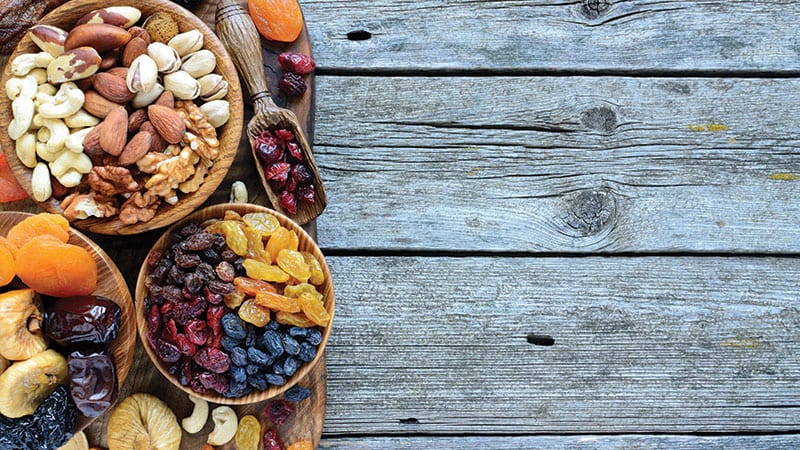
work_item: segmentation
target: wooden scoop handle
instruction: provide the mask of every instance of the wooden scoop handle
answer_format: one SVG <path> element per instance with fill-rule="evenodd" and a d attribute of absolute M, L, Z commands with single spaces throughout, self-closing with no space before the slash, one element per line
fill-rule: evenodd
<path fill-rule="evenodd" d="M 258 106 L 263 106 L 262 101 L 274 106 L 264 74 L 260 36 L 250 16 L 233 0 L 220 0 L 216 14 L 216 32 L 220 39 L 227 49 L 233 61 L 244 81 L 253 102 Z"/>

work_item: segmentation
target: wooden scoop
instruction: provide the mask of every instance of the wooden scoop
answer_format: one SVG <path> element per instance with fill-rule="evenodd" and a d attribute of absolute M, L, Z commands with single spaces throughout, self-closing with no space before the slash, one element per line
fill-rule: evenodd
<path fill-rule="evenodd" d="M 301 225 L 309 222 L 321 214 L 326 205 L 327 201 L 321 177 L 312 154 L 311 148 L 295 114 L 291 111 L 277 106 L 273 101 L 264 75 L 260 36 L 250 16 L 233 0 L 220 0 L 216 15 L 216 32 L 221 41 L 227 49 L 247 88 L 254 106 L 255 114 L 248 124 L 246 130 L 255 162 L 264 188 L 275 210 L 285 214 Z M 291 214 L 281 206 L 279 193 L 274 191 L 266 178 L 264 167 L 255 150 L 255 140 L 263 130 L 287 129 L 293 132 L 302 152 L 304 161 L 311 175 L 315 190 L 315 204 L 309 204 L 297 199 L 297 214 Z"/>

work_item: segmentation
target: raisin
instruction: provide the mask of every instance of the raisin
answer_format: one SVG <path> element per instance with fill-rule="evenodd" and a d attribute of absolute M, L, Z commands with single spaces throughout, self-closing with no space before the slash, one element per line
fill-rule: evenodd
<path fill-rule="evenodd" d="M 278 332 L 274 331 L 268 331 L 263 334 L 262 340 L 265 347 L 268 353 L 274 358 L 278 357 L 284 353 L 284 349 L 282 341 L 281 336 Z"/>
<path fill-rule="evenodd" d="M 261 368 L 254 364 L 248 364 L 245 368 L 246 373 L 248 376 L 251 375 L 261 372 L 262 370 Z"/>
<path fill-rule="evenodd" d="M 175 255 L 175 263 L 181 268 L 185 269 L 194 267 L 201 263 L 202 261 L 199 255 L 191 253 L 181 253 Z"/>
<path fill-rule="evenodd" d="M 298 250 L 299 239 L 295 232 L 282 227 L 281 227 L 271 235 L 267 243 L 266 250 L 270 254 L 271 260 L 275 261 L 280 251 L 284 249 Z"/>
<path fill-rule="evenodd" d="M 201 257 L 204 261 L 213 265 L 216 265 L 222 260 L 218 252 L 213 249 L 209 248 L 201 252 Z"/>
<path fill-rule="evenodd" d="M 184 298 L 183 296 L 182 289 L 173 285 L 163 286 L 161 295 L 165 301 L 172 303 L 178 303 L 182 302 Z"/>
<path fill-rule="evenodd" d="M 288 401 L 295 402 L 301 401 L 307 399 L 311 394 L 311 389 L 302 386 L 296 385 L 287 390 L 284 394 L 284 399 Z"/>
<path fill-rule="evenodd" d="M 297 299 L 297 300 L 301 307 L 304 314 L 316 324 L 322 326 L 327 326 L 330 320 L 330 315 L 325 308 L 322 302 L 320 301 L 311 294 L 303 292 Z"/>
<path fill-rule="evenodd" d="M 259 445 L 259 440 L 261 436 L 261 426 L 259 421 L 254 415 L 246 415 L 240 419 L 234 439 L 237 450 L 260 450 Z"/>
<path fill-rule="evenodd" d="M 202 277 L 196 273 L 188 273 L 184 278 L 184 285 L 187 290 L 192 294 L 196 294 L 201 291 L 204 286 L 204 282 Z"/>
<path fill-rule="evenodd" d="M 154 251 L 148 254 L 147 257 L 147 264 L 149 267 L 153 267 L 157 265 L 161 260 L 163 255 L 161 251 L 155 250 Z"/>
<path fill-rule="evenodd" d="M 205 288 L 203 292 L 205 298 L 210 304 L 214 305 L 218 305 L 222 303 L 225 299 L 224 295 L 218 293 L 212 292 L 209 288 Z"/>
<path fill-rule="evenodd" d="M 285 450 L 283 445 L 279 438 L 276 429 L 270 428 L 265 431 L 263 438 L 263 444 L 264 450 Z"/>
<path fill-rule="evenodd" d="M 193 251 L 200 251 L 208 249 L 212 247 L 213 243 L 213 235 L 205 231 L 201 231 L 188 237 L 184 242 L 187 249 Z"/>
<path fill-rule="evenodd" d="M 285 352 L 290 355 L 297 356 L 300 352 L 301 348 L 297 340 L 292 337 L 288 335 L 283 335 L 282 340 Z"/>
<path fill-rule="evenodd" d="M 303 342 L 299 344 L 301 348 L 298 358 L 304 362 L 309 362 L 313 360 L 316 356 L 317 351 L 316 346 L 311 344 L 308 342 Z"/>
<path fill-rule="evenodd" d="M 235 286 L 229 282 L 223 282 L 215 280 L 208 283 L 208 287 L 211 292 L 222 295 L 232 294 L 235 290 Z M 221 303 L 223 299 L 221 297 L 218 303 Z"/>
<path fill-rule="evenodd" d="M 301 282 L 305 282 L 310 278 L 311 270 L 304 257 L 301 253 L 295 250 L 287 249 L 282 249 L 278 254 L 276 261 L 276 264 L 287 273 Z"/>
<path fill-rule="evenodd" d="M 286 384 L 286 379 L 283 375 L 271 374 L 267 373 L 266 376 L 265 376 L 269 384 L 277 386 L 282 386 Z"/>
<path fill-rule="evenodd" d="M 253 299 L 248 299 L 241 304 L 238 311 L 238 314 L 241 319 L 258 327 L 262 327 L 270 321 L 270 314 L 269 309 L 258 306 Z"/>
<path fill-rule="evenodd" d="M 238 366 L 243 367 L 247 365 L 248 358 L 247 353 L 242 347 L 236 346 L 230 351 L 230 355 L 231 361 L 234 365 L 234 366 Z"/>
<path fill-rule="evenodd" d="M 176 266 L 172 266 L 168 273 L 168 282 L 174 285 L 183 285 L 185 274 L 180 268 Z"/>
<path fill-rule="evenodd" d="M 214 373 L 225 373 L 230 367 L 230 357 L 222 351 L 214 348 L 207 347 L 203 347 L 194 355 L 193 360 L 200 366 Z"/>
<path fill-rule="evenodd" d="M 188 223 L 182 227 L 178 230 L 177 234 L 182 237 L 188 237 L 199 232 L 203 231 L 198 223 L 194 221 Z"/>
<path fill-rule="evenodd" d="M 294 73 L 298 75 L 305 75 L 312 72 L 315 68 L 315 63 L 309 56 L 292 52 L 283 52 L 278 57 L 278 62 L 285 71 Z"/>
<path fill-rule="evenodd" d="M 308 336 L 309 329 L 305 328 L 295 327 L 290 327 L 288 331 L 289 335 L 289 336 L 297 338 L 304 338 Z"/>
<path fill-rule="evenodd" d="M 204 281 L 208 282 L 212 281 L 216 279 L 216 273 L 215 269 L 211 265 L 206 262 L 201 262 L 195 269 L 195 273 L 200 276 L 201 276 Z"/>
<path fill-rule="evenodd" d="M 239 382 L 245 382 L 247 378 L 247 374 L 244 366 L 239 366 L 233 365 L 230 369 L 229 373 L 232 380 Z"/>
<path fill-rule="evenodd" d="M 262 368 L 266 368 L 273 363 L 273 359 L 265 353 L 253 347 L 247 348 L 247 357 L 250 362 L 257 366 Z"/>
<path fill-rule="evenodd" d="M 253 375 L 252 375 L 247 378 L 247 382 L 254 388 L 261 391 L 268 389 L 268 383 L 264 374 L 258 373 Z"/>
<path fill-rule="evenodd" d="M 293 376 L 296 372 L 300 365 L 300 362 L 296 359 L 292 357 L 287 357 L 282 365 L 284 373 L 287 377 Z"/>
<path fill-rule="evenodd" d="M 226 261 L 221 261 L 216 267 L 215 271 L 220 280 L 224 282 L 232 282 L 235 277 L 235 270 L 234 266 L 230 263 Z"/>
<path fill-rule="evenodd" d="M 243 340 L 247 337 L 247 332 L 245 328 L 244 323 L 235 313 L 229 313 L 222 317 L 222 325 L 224 332 L 226 335 L 238 340 Z"/>
<path fill-rule="evenodd" d="M 322 340 L 322 333 L 320 330 L 316 329 L 311 329 L 308 334 L 308 336 L 306 339 L 307 342 L 315 346 L 320 344 Z"/>
<path fill-rule="evenodd" d="M 288 401 L 283 400 L 273 400 L 266 405 L 265 412 L 268 419 L 271 422 L 275 425 L 280 426 L 284 424 L 289 417 L 293 414 L 294 410 Z"/>
<path fill-rule="evenodd" d="M 240 346 L 241 341 L 235 339 L 228 336 L 223 336 L 220 340 L 221 348 L 230 353 L 236 348 Z"/>

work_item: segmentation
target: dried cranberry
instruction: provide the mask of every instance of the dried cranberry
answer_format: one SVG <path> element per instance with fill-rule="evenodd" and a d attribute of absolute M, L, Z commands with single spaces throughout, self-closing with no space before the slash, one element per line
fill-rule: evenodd
<path fill-rule="evenodd" d="M 205 298 L 209 303 L 213 305 L 217 305 L 221 304 L 224 300 L 224 296 L 221 294 L 213 292 L 208 288 L 204 288 L 203 292 Z"/>
<path fill-rule="evenodd" d="M 294 411 L 291 405 L 286 400 L 275 400 L 268 403 L 265 410 L 268 420 L 278 426 L 283 425 L 290 416 L 292 415 Z"/>
<path fill-rule="evenodd" d="M 183 296 L 182 289 L 176 286 L 171 285 L 167 285 L 162 288 L 161 297 L 162 295 L 163 299 L 171 303 L 177 303 L 183 301 Z"/>
<path fill-rule="evenodd" d="M 300 200 L 306 203 L 310 204 L 314 204 L 315 200 L 315 189 L 313 183 L 305 186 L 299 186 L 295 192 L 296 196 Z"/>
<path fill-rule="evenodd" d="M 285 190 L 294 193 L 295 189 L 297 188 L 297 184 L 295 180 L 293 178 L 289 177 L 289 178 L 284 186 L 281 190 Z"/>
<path fill-rule="evenodd" d="M 212 390 L 220 394 L 225 394 L 228 390 L 229 383 L 227 378 L 223 374 L 204 372 L 202 372 L 196 375 L 202 385 L 207 389 Z"/>
<path fill-rule="evenodd" d="M 309 56 L 297 53 L 289 52 L 283 52 L 278 57 L 278 62 L 284 70 L 290 72 L 300 75 L 304 75 L 312 72 L 315 67 L 315 63 Z"/>
<path fill-rule="evenodd" d="M 264 139 L 262 138 L 274 137 L 274 135 L 270 130 L 266 129 L 265 130 L 264 129 L 258 137 Z"/>
<path fill-rule="evenodd" d="M 174 320 L 171 319 L 166 322 L 161 336 L 164 340 L 174 344 L 177 343 L 177 338 L 178 332 L 176 324 Z"/>
<path fill-rule="evenodd" d="M 293 139 L 294 139 L 294 135 L 291 130 L 285 129 L 276 129 L 278 130 L 274 130 L 274 134 L 277 138 L 282 140 L 285 141 L 289 141 Z"/>
<path fill-rule="evenodd" d="M 188 339 L 193 343 L 197 345 L 204 345 L 208 338 L 208 331 L 206 323 L 203 320 L 195 319 L 190 321 L 185 325 L 184 330 Z"/>
<path fill-rule="evenodd" d="M 297 143 L 293 141 L 287 143 L 287 148 L 289 152 L 289 153 L 292 157 L 293 158 L 298 161 L 302 161 L 303 159 L 302 151 L 298 143 Z"/>
<path fill-rule="evenodd" d="M 203 347 L 194 355 L 193 360 L 200 366 L 214 373 L 225 373 L 230 367 L 230 358 L 228 354 L 219 349 L 207 347 Z"/>
<path fill-rule="evenodd" d="M 206 313 L 206 320 L 209 330 L 209 338 L 207 345 L 213 348 L 221 348 L 221 339 L 223 335 L 221 321 L 222 316 L 225 314 L 225 308 L 222 306 L 210 306 Z"/>
<path fill-rule="evenodd" d="M 293 215 L 297 213 L 297 200 L 294 194 L 287 190 L 283 190 L 280 195 L 280 206 L 288 212 Z"/>
<path fill-rule="evenodd" d="M 156 346 L 155 350 L 157 355 L 162 361 L 170 363 L 174 363 L 180 359 L 181 354 L 178 348 L 174 345 L 170 343 L 160 339 L 156 341 Z"/>
<path fill-rule="evenodd" d="M 269 428 L 264 432 L 263 438 L 264 450 L 285 450 L 285 449 L 278 436 L 277 431 L 273 428 Z"/>
<path fill-rule="evenodd" d="M 311 174 L 307 168 L 304 164 L 297 164 L 292 167 L 291 172 L 291 178 L 299 185 L 304 184 L 311 180 Z"/>
<path fill-rule="evenodd" d="M 258 156 L 264 163 L 269 164 L 280 161 L 283 157 L 283 151 L 274 137 L 269 137 L 263 139 L 259 138 L 256 143 L 256 153 Z"/>
<path fill-rule="evenodd" d="M 203 386 L 197 375 L 194 375 L 190 383 L 190 388 L 195 392 L 202 394 L 208 394 L 212 391 Z"/>
<path fill-rule="evenodd" d="M 153 305 L 150 309 L 147 317 L 148 329 L 150 332 L 157 333 L 160 331 L 161 323 L 161 315 L 159 309 L 157 305 Z"/>
<path fill-rule="evenodd" d="M 193 377 L 192 365 L 191 358 L 183 357 L 178 364 L 179 364 L 179 380 L 180 384 L 184 386 L 188 385 L 191 381 Z"/>
<path fill-rule="evenodd" d="M 298 97 L 303 95 L 307 89 L 307 85 L 301 76 L 287 71 L 280 79 L 278 85 L 280 90 L 285 94 L 289 96 Z"/>
<path fill-rule="evenodd" d="M 196 353 L 197 349 L 197 345 L 192 342 L 185 334 L 178 334 L 176 337 L 176 345 L 182 354 L 188 356 L 192 356 Z"/>
<path fill-rule="evenodd" d="M 269 180 L 276 180 L 274 181 L 285 183 L 288 178 L 291 167 L 290 163 L 281 162 L 272 164 L 266 168 L 265 173 L 265 177 Z"/>

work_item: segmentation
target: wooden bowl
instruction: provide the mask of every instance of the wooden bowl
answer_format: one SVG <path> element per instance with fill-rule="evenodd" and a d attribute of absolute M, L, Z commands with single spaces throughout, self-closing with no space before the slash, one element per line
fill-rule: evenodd
<path fill-rule="evenodd" d="M 186 393 L 203 398 L 207 401 L 222 404 L 237 405 L 255 403 L 278 396 L 302 379 L 319 360 L 322 355 L 331 332 L 334 317 L 335 299 L 332 280 L 329 268 L 322 253 L 311 237 L 299 226 L 287 217 L 273 210 L 257 205 L 242 203 L 230 203 L 210 206 L 196 212 L 170 227 L 153 246 L 145 260 L 149 260 L 154 253 L 162 254 L 168 247 L 172 233 L 192 221 L 202 222 L 208 219 L 222 218 L 227 210 L 235 211 L 241 215 L 253 212 L 264 212 L 276 216 L 282 226 L 295 232 L 299 239 L 298 250 L 312 253 L 321 264 L 325 277 L 325 283 L 317 288 L 322 294 L 325 307 L 331 317 L 330 323 L 323 331 L 322 341 L 318 347 L 315 359 L 302 365 L 284 386 L 270 386 L 267 390 L 254 392 L 239 398 L 227 398 L 219 394 L 201 395 L 180 384 L 176 378 L 168 373 L 168 365 L 159 359 L 147 341 L 148 327 L 145 308 L 145 299 L 147 295 L 146 281 L 151 270 L 147 262 L 143 264 L 138 277 L 135 294 L 136 314 L 136 322 L 141 342 L 151 360 L 158 370 L 172 383 Z"/>
<path fill-rule="evenodd" d="M 115 362 L 118 385 L 122 386 L 130 370 L 134 354 L 135 338 L 136 331 L 131 319 L 134 313 L 134 308 L 130 292 L 122 275 L 112 260 L 101 248 L 80 232 L 70 228 L 69 233 L 69 243 L 82 247 L 90 253 L 97 264 L 98 271 L 97 286 L 93 294 L 106 297 L 121 307 L 120 326 L 117 338 L 111 344 L 111 348 Z M 0 236 L 5 236 L 12 226 L 34 214 L 19 212 L 0 212 Z M 95 418 L 86 417 L 78 413 L 78 431 L 86 428 Z"/>
<path fill-rule="evenodd" d="M 85 14 L 95 9 L 112 6 L 125 5 L 135 6 L 142 11 L 142 20 L 155 12 L 165 12 L 170 14 L 178 24 L 181 32 L 196 29 L 201 31 L 204 36 L 204 48 L 212 51 L 217 59 L 216 73 L 221 73 L 229 85 L 229 91 L 225 99 L 230 103 L 230 120 L 217 131 L 220 144 L 220 153 L 200 189 L 192 194 L 181 194 L 180 199 L 176 205 L 162 204 L 152 220 L 124 226 L 116 217 L 102 219 L 94 218 L 73 221 L 72 225 L 81 229 L 108 235 L 131 235 L 163 227 L 171 224 L 195 210 L 216 190 L 229 170 L 238 149 L 242 131 L 243 116 L 242 95 L 238 75 L 227 52 L 212 30 L 194 14 L 168 0 L 74 0 L 66 3 L 43 17 L 39 23 L 57 26 L 68 30 Z M 0 144 L 11 168 L 22 187 L 32 196 L 31 182 L 32 170 L 23 165 L 16 154 L 14 143 L 8 136 L 7 129 L 12 119 L 11 102 L 6 95 L 0 95 Z M 4 70 L 0 82 L 1 87 L 11 75 L 11 61 L 20 54 L 40 51 L 27 35 L 19 43 Z M 52 198 L 44 202 L 38 202 L 39 206 L 51 213 L 64 214 L 59 200 Z"/>

